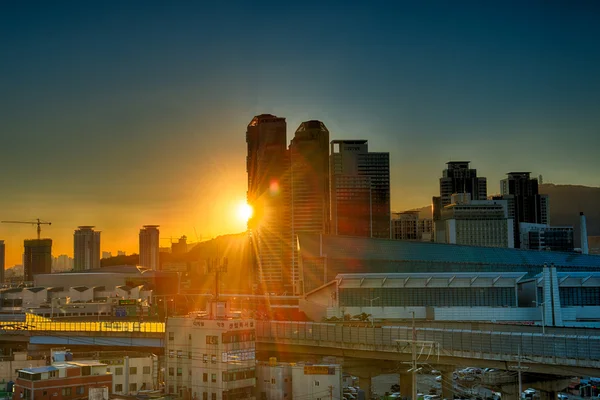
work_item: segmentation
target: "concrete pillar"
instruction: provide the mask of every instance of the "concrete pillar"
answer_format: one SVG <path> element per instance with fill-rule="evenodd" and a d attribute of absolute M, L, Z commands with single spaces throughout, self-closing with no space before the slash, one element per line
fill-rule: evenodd
<path fill-rule="evenodd" d="M 442 379 L 441 386 L 441 393 L 442 399 L 446 399 L 451 400 L 454 398 L 454 393 L 453 376 L 454 368 L 452 369 L 442 369 L 441 372 Z"/>
<path fill-rule="evenodd" d="M 401 397 L 410 398 L 412 397 L 412 392 L 413 388 L 412 383 L 412 373 L 400 373 L 400 377 L 399 381 Z"/>
<path fill-rule="evenodd" d="M 359 377 L 359 387 L 364 391 L 366 400 L 371 398 L 371 377 Z"/>
<path fill-rule="evenodd" d="M 505 390 L 501 391 L 501 396 L 502 400 L 519 400 L 519 396 L 517 395 L 517 391 L 519 390 L 512 391 L 514 390 L 507 391 L 503 391 Z"/>

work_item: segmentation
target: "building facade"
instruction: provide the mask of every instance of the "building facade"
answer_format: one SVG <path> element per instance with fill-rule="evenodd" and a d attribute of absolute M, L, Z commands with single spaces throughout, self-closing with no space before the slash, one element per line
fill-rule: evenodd
<path fill-rule="evenodd" d="M 5 247 L 4 240 L 0 240 L 0 284 L 1 286 L 4 282 L 5 261 Z"/>
<path fill-rule="evenodd" d="M 519 224 L 524 223 L 543 224 L 550 225 L 549 212 L 549 197 L 546 195 L 540 195 L 538 188 L 538 180 L 535 178 L 530 178 L 530 172 L 510 172 L 505 179 L 501 180 L 500 184 L 501 194 L 499 197 L 494 197 L 494 199 L 505 199 L 508 203 L 508 216 L 514 220 L 513 234 L 514 236 L 515 248 L 521 248 L 519 229 Z"/>
<path fill-rule="evenodd" d="M 34 276 L 38 274 L 47 274 L 51 273 L 52 259 L 52 239 L 33 239 L 24 241 L 24 281 L 33 281 Z"/>
<path fill-rule="evenodd" d="M 302 232 L 321 233 L 327 233 L 329 229 L 330 197 L 329 178 L 329 132 L 326 127 L 321 121 L 312 120 L 301 123 L 296 131 L 289 147 L 291 165 L 290 176 L 291 181 L 292 219 L 292 231 L 293 243 L 297 242 L 297 234 Z M 292 245 L 292 282 L 298 282 L 297 265 L 297 248 Z"/>
<path fill-rule="evenodd" d="M 142 229 L 140 229 L 139 236 L 139 265 L 154 270 L 159 270 L 159 234 L 160 236 L 159 225 L 144 225 Z"/>
<path fill-rule="evenodd" d="M 508 217 L 506 200 L 471 200 L 469 194 L 452 195 L 452 203 L 442 208 L 441 217 L 445 225 L 445 243 L 474 246 L 514 248 L 513 236 L 513 220 Z"/>
<path fill-rule="evenodd" d="M 519 226 L 521 249 L 574 252 L 574 227 L 549 226 L 544 224 L 520 223 Z"/>
<path fill-rule="evenodd" d="M 219 302 L 210 304 L 217 309 L 212 312 L 212 316 L 193 316 L 168 318 L 166 328 L 165 361 L 165 372 L 166 392 L 189 398 L 207 400 L 222 400 L 255 399 L 254 394 L 256 383 L 255 354 L 255 320 L 227 318 L 227 304 Z"/>
<path fill-rule="evenodd" d="M 485 200 L 487 197 L 487 181 L 485 177 L 478 177 L 476 169 L 470 168 L 470 161 L 451 161 L 446 163 L 448 167 L 442 172 L 442 176 L 439 181 L 440 189 L 440 195 L 433 198 L 433 210 L 434 240 L 438 242 L 445 242 L 445 232 L 444 234 L 445 225 L 441 220 L 441 210 L 446 206 L 451 204 L 451 196 L 456 193 L 467 193 L 471 195 L 471 199 L 476 200 Z"/>
<path fill-rule="evenodd" d="M 392 238 L 398 240 L 420 240 L 419 211 L 406 211 L 399 213 L 392 213 L 392 219 L 391 223 L 392 231 Z"/>
<path fill-rule="evenodd" d="M 248 223 L 249 232 L 254 252 L 254 278 L 257 285 L 269 291 L 293 291 L 292 264 L 291 198 L 289 166 L 290 155 L 286 147 L 286 120 L 269 114 L 263 114 L 253 118 L 247 128 L 246 136 L 247 148 L 247 169 L 248 181 L 247 202 L 253 209 L 253 214 Z"/>
<path fill-rule="evenodd" d="M 74 269 L 77 271 L 100 268 L 100 231 L 94 231 L 93 226 L 79 226 L 78 228 L 74 233 Z"/>
<path fill-rule="evenodd" d="M 53 399 L 62 400 L 82 398 L 88 398 L 90 389 L 107 387 L 112 388 L 112 375 L 106 372 L 106 365 L 99 363 L 72 363 L 56 363 L 50 366 L 31 368 L 25 368 L 18 371 L 18 375 L 14 387 L 14 398 L 21 399 Z"/>
<path fill-rule="evenodd" d="M 368 140 L 335 140 L 330 143 L 331 228 L 330 233 L 338 235 L 361 236 L 380 238 L 391 238 L 390 222 L 391 218 L 390 201 L 390 186 L 389 153 L 381 152 L 368 152 Z"/>

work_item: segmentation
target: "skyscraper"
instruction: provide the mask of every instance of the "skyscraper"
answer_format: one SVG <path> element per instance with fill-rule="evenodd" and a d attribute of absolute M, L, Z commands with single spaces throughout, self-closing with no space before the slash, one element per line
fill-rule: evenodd
<path fill-rule="evenodd" d="M 500 181 L 501 196 L 495 198 L 507 200 L 509 217 L 514 218 L 514 240 L 516 248 L 521 248 L 520 243 L 519 224 L 523 223 L 544 224 L 549 225 L 549 199 L 547 195 L 540 195 L 538 189 L 538 180 L 535 178 L 530 178 L 530 172 L 510 172 L 505 179 Z"/>
<path fill-rule="evenodd" d="M 74 231 L 74 270 L 79 271 L 100 268 L 100 232 L 93 230 L 94 226 L 79 226 L 77 230 Z"/>
<path fill-rule="evenodd" d="M 365 236 L 377 238 L 390 238 L 390 188 L 389 153 L 379 152 L 368 152 L 368 140 L 335 140 L 330 143 L 331 148 L 330 155 L 331 224 L 330 231 L 334 234 L 342 235 Z"/>
<path fill-rule="evenodd" d="M 447 167 L 442 173 L 440 180 L 440 197 L 433 197 L 434 240 L 438 242 L 445 242 L 445 224 L 441 222 L 441 210 L 446 206 L 451 204 L 451 195 L 462 193 L 469 194 L 472 200 L 487 200 L 487 184 L 486 177 L 477 177 L 477 169 L 470 169 L 470 161 L 451 161 L 446 163 Z"/>
<path fill-rule="evenodd" d="M 47 274 L 51 273 L 52 258 L 51 254 L 52 250 L 52 239 L 31 239 L 24 241 L 24 281 L 33 281 L 33 277 L 38 274 Z"/>
<path fill-rule="evenodd" d="M 140 229 L 139 236 L 139 265 L 154 270 L 159 270 L 159 225 L 144 225 L 142 229 Z"/>
<path fill-rule="evenodd" d="M 286 120 L 267 113 L 254 117 L 248 125 L 246 134 L 248 186 L 247 199 L 248 203 L 253 209 L 253 215 L 248 224 L 250 238 L 254 252 L 254 278 L 262 290 L 279 292 L 284 291 L 292 292 L 292 250 L 291 213 L 290 154 L 286 147 Z"/>
<path fill-rule="evenodd" d="M 0 240 L 0 285 L 4 283 L 5 259 L 5 247 L 4 240 Z"/>
<path fill-rule="evenodd" d="M 306 232 L 315 233 L 327 233 L 329 224 L 330 200 L 329 177 L 329 132 L 321 121 L 312 120 L 301 123 L 296 131 L 289 148 L 290 153 L 291 171 L 292 229 L 294 243 L 298 233 Z M 292 246 L 292 278 L 295 283 L 298 278 L 297 274 L 298 268 L 297 251 L 296 247 Z"/>

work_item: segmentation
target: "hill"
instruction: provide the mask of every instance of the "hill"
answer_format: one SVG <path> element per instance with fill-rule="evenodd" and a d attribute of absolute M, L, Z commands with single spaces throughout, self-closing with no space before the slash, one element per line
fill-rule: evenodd
<path fill-rule="evenodd" d="M 582 212 L 586 215 L 587 223 L 588 236 L 600 236 L 600 191 L 600 187 L 593 187 L 569 185 L 541 184 L 539 188 L 540 193 L 549 195 L 550 201 L 550 224 L 556 226 L 574 226 L 575 246 L 580 247 L 580 226 L 579 213 Z M 432 218 L 431 206 L 427 206 L 415 209 L 420 212 L 420 218 Z"/>

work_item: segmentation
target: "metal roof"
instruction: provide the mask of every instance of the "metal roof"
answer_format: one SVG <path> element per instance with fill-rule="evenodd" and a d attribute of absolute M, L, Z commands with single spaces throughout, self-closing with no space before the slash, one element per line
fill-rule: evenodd
<path fill-rule="evenodd" d="M 545 264 L 566 267 L 591 267 L 600 269 L 600 256 L 574 253 L 483 247 L 396 240 L 346 236 L 341 236 L 300 233 L 298 239 L 301 257 L 306 258 L 321 257 L 325 255 L 329 259 L 365 260 L 403 262 L 431 262 L 444 264 L 506 266 L 541 266 Z"/>
<path fill-rule="evenodd" d="M 379 288 L 382 287 L 394 288 L 417 287 L 430 288 L 449 287 L 514 287 L 519 281 L 527 276 L 527 272 L 488 272 L 470 273 L 371 273 L 339 274 L 335 277 L 339 287 Z"/>

